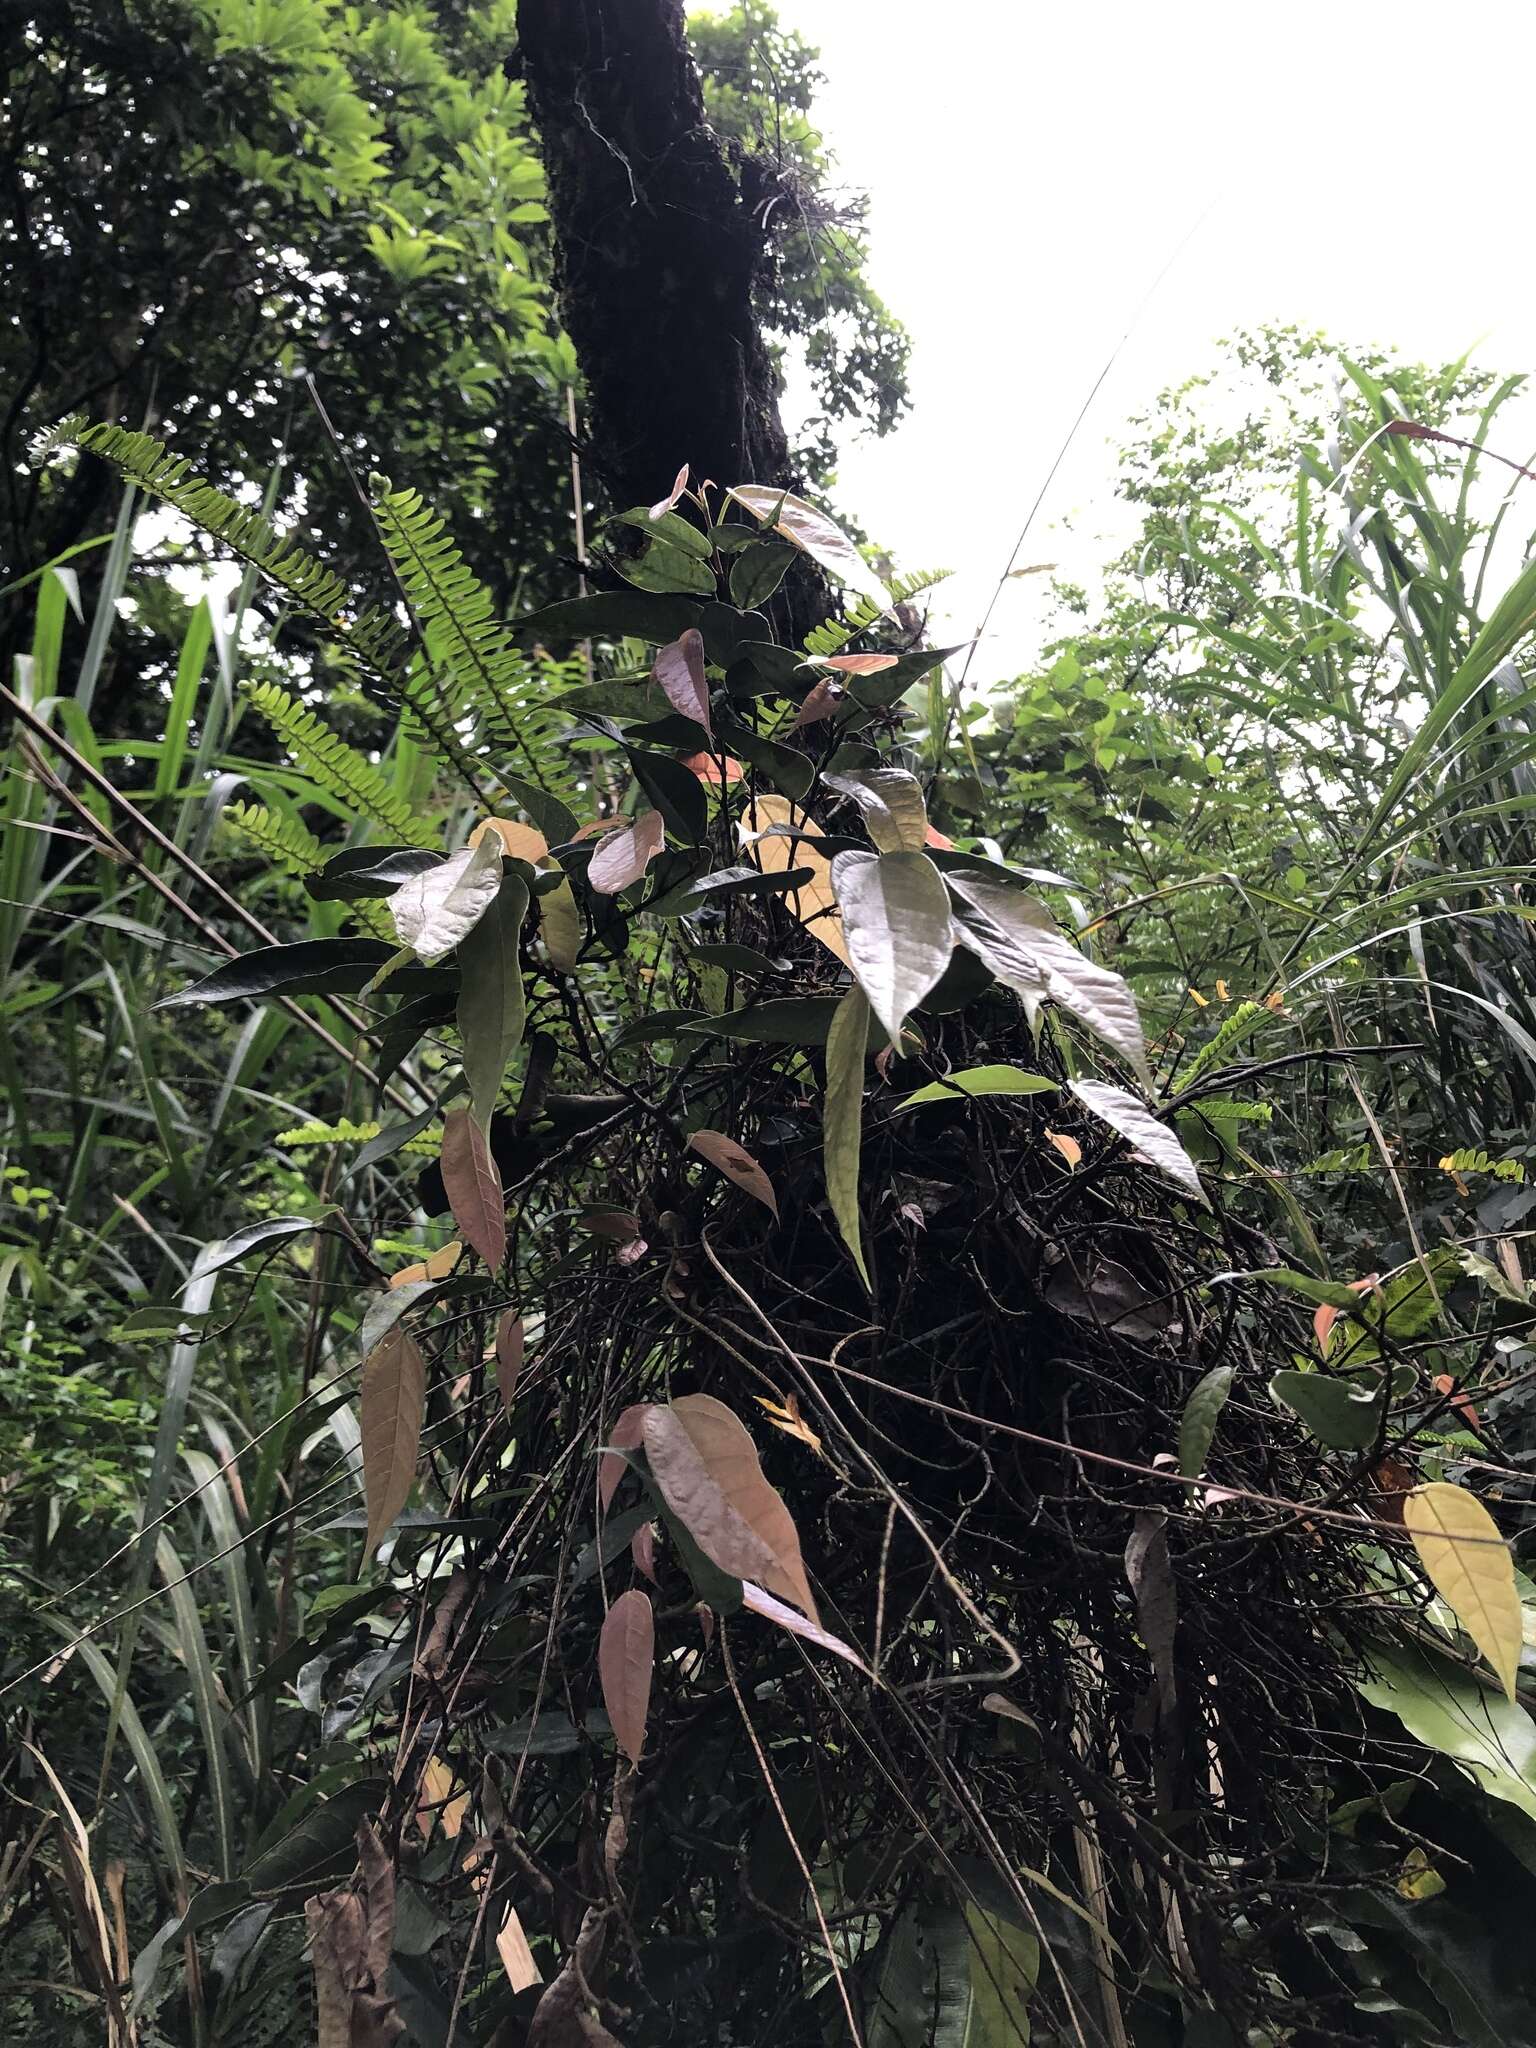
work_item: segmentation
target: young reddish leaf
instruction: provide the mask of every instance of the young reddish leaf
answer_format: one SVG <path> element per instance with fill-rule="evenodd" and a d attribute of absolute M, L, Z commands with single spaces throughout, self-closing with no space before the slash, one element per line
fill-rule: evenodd
<path fill-rule="evenodd" d="M 1339 1313 L 1337 1307 L 1328 1303 L 1319 1304 L 1313 1319 L 1313 1328 L 1320 1355 L 1327 1357 L 1331 1342 L 1331 1333 Z M 1351 1292 L 1368 1293 L 1379 1287 L 1380 1273 L 1373 1273 L 1360 1280 L 1347 1284 Z"/>
<path fill-rule="evenodd" d="M 661 852 L 664 842 L 664 824 L 659 812 L 649 811 L 632 824 L 611 833 L 601 841 L 591 858 L 588 868 L 588 884 L 597 894 L 616 895 L 640 879 L 651 861 Z"/>
<path fill-rule="evenodd" d="M 495 1354 L 498 1388 L 503 1405 L 510 1411 L 513 1405 L 525 1350 L 524 1329 L 521 1317 L 508 1309 L 499 1320 L 495 1341 Z"/>
<path fill-rule="evenodd" d="M 1081 1163 L 1082 1149 L 1077 1140 L 1067 1134 L 1057 1132 L 1047 1128 L 1044 1133 L 1045 1138 L 1060 1154 L 1071 1168 L 1075 1168 Z"/>
<path fill-rule="evenodd" d="M 653 520 L 658 519 L 674 508 L 686 488 L 691 467 L 685 463 L 678 471 L 672 489 L 667 496 L 648 507 L 648 516 Z"/>
<path fill-rule="evenodd" d="M 755 1580 L 802 1609 L 813 1621 L 817 1618 L 793 1521 L 781 1497 L 763 1476 L 755 1446 L 740 1420 L 719 1401 L 708 1395 L 685 1395 L 664 1408 L 653 1408 L 644 1423 L 644 1440 L 653 1473 L 668 1503 L 713 1563 L 736 1577 Z M 676 1440 L 679 1429 L 691 1458 Z"/>
<path fill-rule="evenodd" d="M 463 1235 L 491 1270 L 498 1269 L 505 1257 L 507 1241 L 504 1192 L 484 1134 L 467 1109 L 451 1111 L 445 1121 L 441 1161 L 444 1185 L 453 1217 Z"/>
<path fill-rule="evenodd" d="M 724 757 L 724 772 L 722 776 L 721 763 L 713 756 L 704 751 L 679 758 L 682 765 L 696 775 L 701 782 L 714 786 L 739 782 L 743 774 L 741 763 L 728 756 Z"/>
<path fill-rule="evenodd" d="M 779 1216 L 776 1195 L 768 1175 L 753 1157 L 723 1133 L 706 1129 L 693 1132 L 688 1139 L 689 1147 L 712 1164 L 736 1185 L 769 1210 L 777 1221 Z"/>
<path fill-rule="evenodd" d="M 475 827 L 468 840 L 469 847 L 478 846 L 483 839 L 492 834 L 500 838 L 505 855 L 536 865 L 548 858 L 549 848 L 546 837 L 535 828 L 522 822 L 498 817 L 488 817 Z"/>
<path fill-rule="evenodd" d="M 577 1218 L 581 1228 L 592 1234 L 622 1245 L 634 1242 L 640 1235 L 639 1218 L 631 1212 L 614 1209 L 590 1209 Z"/>
<path fill-rule="evenodd" d="M 655 1567 L 655 1524 L 647 1520 L 637 1528 L 631 1540 L 631 1550 L 632 1560 L 637 1570 L 654 1584 L 657 1583 Z"/>
<path fill-rule="evenodd" d="M 890 607 L 891 595 L 846 534 L 829 518 L 798 497 L 774 486 L 744 485 L 729 488 L 729 493 L 762 521 L 773 520 L 778 531 L 849 588 L 866 597 L 884 609 Z"/>
<path fill-rule="evenodd" d="M 600 1508 L 605 1514 L 627 1467 L 625 1459 L 617 1454 L 621 1451 L 638 1449 L 643 1441 L 643 1422 L 651 1404 L 641 1403 L 625 1407 L 607 1434 L 607 1443 L 615 1448 L 603 1452 L 599 1460 L 598 1485 Z"/>
<path fill-rule="evenodd" d="M 598 1649 L 599 1675 L 605 1704 L 618 1744 L 633 1766 L 638 1767 L 644 1744 L 654 1664 L 654 1619 L 649 1597 L 637 1589 L 625 1592 L 611 1606 L 603 1624 Z"/>
<path fill-rule="evenodd" d="M 675 710 L 702 726 L 708 734 L 711 730 L 709 697 L 703 640 L 699 630 L 690 626 L 676 641 L 659 648 L 653 666 L 653 675 Z"/>
<path fill-rule="evenodd" d="M 931 824 L 925 824 L 924 841 L 926 846 L 940 850 L 953 850 L 954 841 Z"/>
<path fill-rule="evenodd" d="M 360 1402 L 360 1435 L 367 1517 L 365 1558 L 371 1555 L 406 1503 L 414 1478 L 423 1420 L 427 1374 L 424 1356 L 398 1324 L 374 1348 L 363 1365 Z"/>
<path fill-rule="evenodd" d="M 858 653 L 849 655 L 839 655 L 820 658 L 815 665 L 847 674 L 865 676 L 882 672 L 897 665 L 898 656 L 888 653 Z"/>
<path fill-rule="evenodd" d="M 839 684 L 829 679 L 817 682 L 810 690 L 801 704 L 793 723 L 797 730 L 819 722 L 830 716 L 844 701 L 845 692 Z"/>

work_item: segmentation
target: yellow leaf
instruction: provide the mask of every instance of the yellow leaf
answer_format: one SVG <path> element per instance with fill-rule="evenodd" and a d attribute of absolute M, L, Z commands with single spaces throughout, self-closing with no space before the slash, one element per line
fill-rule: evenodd
<path fill-rule="evenodd" d="M 1228 984 L 1225 980 L 1218 978 L 1215 983 L 1216 992 L 1220 1001 L 1227 1002 L 1231 1000 Z"/>
<path fill-rule="evenodd" d="M 1074 1168 L 1081 1163 L 1082 1153 L 1080 1144 L 1069 1135 L 1060 1133 L 1047 1129 L 1044 1134 L 1046 1138 L 1058 1151 L 1070 1167 Z"/>
<path fill-rule="evenodd" d="M 504 1922 L 496 1938 L 497 1949 L 512 1991 L 518 1993 L 542 1982 L 542 1975 L 533 1956 L 516 1909 L 509 1904 Z"/>
<path fill-rule="evenodd" d="M 786 898 L 793 913 L 822 944 L 847 966 L 849 961 L 841 917 L 831 882 L 831 863 L 820 850 L 781 833 L 756 840 L 749 849 L 752 860 L 765 873 L 784 872 L 792 868 L 811 868 L 811 878 Z M 763 795 L 746 811 L 745 826 L 751 833 L 770 833 L 772 828 L 787 827 L 820 836 L 821 828 L 815 821 L 777 795 Z"/>
<path fill-rule="evenodd" d="M 482 821 L 471 833 L 468 844 L 473 847 L 493 833 L 501 839 L 506 855 L 536 865 L 547 858 L 549 850 L 545 836 L 534 828 L 521 822 L 497 817 L 491 817 Z"/>
<path fill-rule="evenodd" d="M 1202 1008 L 1210 1006 L 1207 998 L 1191 985 L 1186 992 L 1193 999 L 1198 1008 Z"/>
<path fill-rule="evenodd" d="M 428 1280 L 442 1280 L 452 1273 L 463 1253 L 463 1244 L 453 1239 L 431 1254 L 425 1262 L 418 1262 L 401 1269 L 389 1277 L 388 1286 L 395 1288 Z"/>
<path fill-rule="evenodd" d="M 1403 1519 L 1428 1578 L 1453 1611 L 1459 1623 L 1493 1667 L 1512 1703 L 1515 1698 L 1515 1678 L 1522 1638 L 1522 1613 L 1509 1551 L 1493 1519 L 1475 1496 L 1449 1483 L 1437 1482 L 1421 1486 L 1405 1497 Z"/>
<path fill-rule="evenodd" d="M 820 1456 L 822 1449 L 821 1440 L 804 1420 L 800 1410 L 797 1396 L 791 1391 L 782 1405 L 762 1395 L 753 1397 L 764 1410 L 773 1426 L 804 1443 Z"/>

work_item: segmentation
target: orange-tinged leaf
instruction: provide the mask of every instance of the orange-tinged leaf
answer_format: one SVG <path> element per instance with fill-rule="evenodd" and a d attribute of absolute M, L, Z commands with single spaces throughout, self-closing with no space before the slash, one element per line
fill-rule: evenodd
<path fill-rule="evenodd" d="M 702 782 L 712 786 L 720 786 L 740 781 L 744 772 L 740 763 L 730 756 L 724 756 L 724 774 L 722 775 L 721 762 L 705 751 L 681 757 L 681 764 L 696 776 Z"/>
<path fill-rule="evenodd" d="M 421 1790 L 416 1812 L 417 1823 L 423 1836 L 431 1836 L 434 1819 L 448 1838 L 455 1839 L 461 1831 L 468 1810 L 469 1798 L 467 1790 L 453 1797 L 454 1774 L 446 1763 L 434 1756 L 430 1758 L 423 1771 Z"/>
<path fill-rule="evenodd" d="M 504 1920 L 496 1938 L 497 1951 L 512 1991 L 516 1994 L 544 1981 L 534 1958 L 519 1917 L 514 1907 L 509 1902 Z"/>
<path fill-rule="evenodd" d="M 1057 1150 L 1070 1167 L 1074 1168 L 1081 1163 L 1082 1153 L 1080 1144 L 1069 1135 L 1046 1129 L 1044 1135 L 1049 1143 Z"/>
<path fill-rule="evenodd" d="M 1331 1333 L 1339 1313 L 1336 1307 L 1325 1303 L 1318 1306 L 1313 1319 L 1313 1331 L 1320 1353 L 1324 1358 L 1328 1355 L 1331 1339 Z M 1367 1293 L 1378 1287 L 1380 1279 L 1379 1273 L 1372 1273 L 1361 1279 L 1347 1284 L 1350 1292 Z"/>
<path fill-rule="evenodd" d="M 498 1390 L 504 1406 L 510 1411 L 513 1405 L 524 1356 L 525 1342 L 524 1327 L 521 1317 L 509 1308 L 499 1319 L 495 1340 L 495 1354 Z"/>
<path fill-rule="evenodd" d="M 360 1434 L 367 1518 L 364 1558 L 371 1555 L 406 1503 L 414 1480 L 423 1419 L 427 1376 L 425 1359 L 413 1340 L 396 1324 L 370 1352 L 363 1366 L 360 1402 Z"/>
<path fill-rule="evenodd" d="M 849 655 L 837 655 L 820 658 L 815 665 L 847 674 L 862 676 L 880 673 L 897 665 L 898 656 L 888 653 L 858 653 Z"/>
<path fill-rule="evenodd" d="M 1515 1701 L 1515 1681 L 1522 1640 L 1522 1614 L 1510 1552 L 1494 1520 L 1476 1496 L 1446 1482 L 1434 1482 L 1417 1488 L 1404 1500 L 1403 1519 L 1428 1578 L 1495 1671 L 1510 1701 Z"/>
<path fill-rule="evenodd" d="M 650 1599 L 636 1588 L 621 1595 L 610 1607 L 601 1631 L 598 1653 L 599 1674 L 605 1706 L 619 1746 L 634 1767 L 639 1765 L 644 1744 L 654 1665 L 654 1622 Z"/>
<path fill-rule="evenodd" d="M 633 823 L 608 834 L 593 853 L 588 868 L 588 884 L 597 894 L 614 895 L 631 886 L 643 876 L 649 864 L 662 850 L 664 842 L 664 824 L 659 812 L 649 811 Z"/>
<path fill-rule="evenodd" d="M 1460 1390 L 1454 1377 L 1446 1372 L 1434 1376 L 1432 1383 L 1437 1392 L 1449 1397 L 1451 1408 L 1466 1427 L 1479 1437 L 1482 1433 L 1480 1420 L 1476 1407 L 1468 1395 Z"/>
<path fill-rule="evenodd" d="M 445 1120 L 441 1160 L 444 1187 L 454 1220 L 466 1240 L 494 1272 L 504 1261 L 507 1243 L 505 1201 L 500 1178 L 483 1131 L 467 1109 L 454 1109 Z"/>
<path fill-rule="evenodd" d="M 651 1468 L 669 1504 L 714 1564 L 740 1578 L 754 1580 L 817 1620 L 794 1522 L 782 1498 L 764 1477 L 752 1439 L 738 1418 L 713 1396 L 698 1394 L 678 1397 L 666 1409 L 652 1408 L 642 1427 Z M 672 1434 L 679 1426 L 694 1454 L 697 1470 L 680 1452 Z"/>
<path fill-rule="evenodd" d="M 822 1451 L 821 1440 L 805 1421 L 799 1407 L 798 1398 L 792 1390 L 781 1404 L 761 1395 L 753 1397 L 774 1427 L 804 1443 L 819 1456 Z"/>
<path fill-rule="evenodd" d="M 546 837 L 535 828 L 519 821 L 490 816 L 475 827 L 468 841 L 469 846 L 476 846 L 488 835 L 494 834 L 500 838 L 506 855 L 536 865 L 548 858 L 549 848 Z"/>
<path fill-rule="evenodd" d="M 844 700 L 846 694 L 841 685 L 830 679 L 825 679 L 814 684 L 800 705 L 793 723 L 797 730 L 819 722 L 832 715 Z"/>
<path fill-rule="evenodd" d="M 400 1269 L 389 1277 L 388 1285 L 392 1289 L 427 1281 L 435 1281 L 447 1278 L 455 1269 L 463 1254 L 463 1244 L 457 1240 L 451 1240 L 431 1254 L 425 1261 L 419 1261 Z"/>
<path fill-rule="evenodd" d="M 924 845 L 939 850 L 953 850 L 954 842 L 951 838 L 930 823 L 924 826 Z"/>
<path fill-rule="evenodd" d="M 714 1166 L 737 1186 L 769 1210 L 777 1221 L 779 1214 L 776 1195 L 769 1176 L 752 1156 L 723 1133 L 703 1128 L 690 1134 L 688 1146 Z"/>
<path fill-rule="evenodd" d="M 1198 1008 L 1202 1009 L 1209 1006 L 1209 1000 L 1198 990 L 1191 985 L 1187 990 L 1188 995 L 1192 998 Z"/>
<path fill-rule="evenodd" d="M 747 808 L 744 822 L 748 832 L 769 834 L 750 843 L 750 856 L 762 872 L 783 873 L 792 868 L 811 868 L 811 878 L 785 898 L 790 908 L 806 929 L 846 966 L 849 962 L 841 915 L 831 883 L 831 862 L 817 849 L 773 829 L 786 827 L 821 835 L 817 822 L 782 798 L 768 793 Z"/>
<path fill-rule="evenodd" d="M 1228 984 L 1224 979 L 1218 978 L 1215 982 L 1216 993 L 1219 1000 L 1225 1003 L 1231 1000 Z"/>

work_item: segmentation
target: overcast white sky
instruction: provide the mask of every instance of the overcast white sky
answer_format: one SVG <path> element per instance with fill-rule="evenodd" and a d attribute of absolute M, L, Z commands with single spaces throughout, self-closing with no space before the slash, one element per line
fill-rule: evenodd
<path fill-rule="evenodd" d="M 963 566 L 946 607 L 966 637 L 1086 393 L 1128 326 L 1133 329 L 1021 556 L 1088 570 L 1103 556 L 1094 528 L 1114 530 L 1111 436 L 1159 387 L 1210 363 L 1217 338 L 1238 325 L 1285 320 L 1443 361 L 1470 347 L 1499 369 L 1536 369 L 1536 150 L 1530 106 L 1536 19 L 1530 0 L 1416 5 L 1229 0 L 1049 5 L 997 0 L 778 0 L 780 18 L 820 47 L 827 80 L 820 117 L 845 181 L 870 195 L 873 281 L 912 332 L 912 415 L 891 438 L 846 448 L 838 493 L 905 567 Z M 1038 630 L 1032 585 L 1009 585 L 973 675 L 981 682 L 1026 662 Z M 1050 525 L 1063 514 L 1086 515 L 1068 538 Z"/>

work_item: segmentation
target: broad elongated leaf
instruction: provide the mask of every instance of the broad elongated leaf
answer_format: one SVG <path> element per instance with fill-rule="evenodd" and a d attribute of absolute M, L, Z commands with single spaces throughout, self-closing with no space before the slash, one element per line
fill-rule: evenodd
<path fill-rule="evenodd" d="M 464 937 L 460 949 L 461 983 L 456 1012 L 472 1114 L 483 1130 L 488 1127 L 510 1056 L 522 1040 L 527 1009 L 520 963 L 520 936 L 530 900 L 527 885 L 518 873 L 507 872 L 488 910 Z"/>
<path fill-rule="evenodd" d="M 491 907 L 499 892 L 502 874 L 502 844 L 493 833 L 456 854 L 437 867 L 408 880 L 389 899 L 389 907 L 401 944 L 413 950 L 422 961 L 430 965 L 455 949 Z"/>
<path fill-rule="evenodd" d="M 391 958 L 392 950 L 385 942 L 367 939 L 323 939 L 265 948 L 232 960 L 187 987 L 160 999 L 153 1007 L 158 1011 L 196 1004 L 219 1004 L 268 996 L 319 993 L 355 993 Z"/>
<path fill-rule="evenodd" d="M 788 546 L 770 540 L 755 542 L 740 551 L 731 566 L 729 585 L 732 602 L 746 611 L 764 603 L 777 590 L 794 558 L 793 550 Z"/>
<path fill-rule="evenodd" d="M 632 636 L 659 642 L 674 639 L 689 627 L 698 625 L 700 607 L 697 602 L 678 595 L 645 594 L 635 590 L 613 590 L 560 601 L 516 620 L 513 630 L 519 639 L 536 639 L 552 646 L 562 646 L 592 636 L 616 639 Z"/>
<path fill-rule="evenodd" d="M 904 1110 L 927 1104 L 953 1103 L 969 1097 L 1018 1096 L 1057 1092 L 1058 1084 L 1046 1077 L 1010 1065 L 995 1064 L 960 1070 L 915 1091 L 895 1107 Z"/>
<path fill-rule="evenodd" d="M 654 1619 L 650 1600 L 644 1592 L 634 1588 L 615 1599 L 605 1618 L 599 1640 L 598 1663 L 603 1698 L 618 1745 L 634 1767 L 639 1767 L 645 1739 L 654 1666 Z"/>
<path fill-rule="evenodd" d="M 815 780 L 815 764 L 807 754 L 759 734 L 732 718 L 720 717 L 716 728 L 719 739 L 736 755 L 749 764 L 778 791 L 797 801 L 803 801 Z"/>
<path fill-rule="evenodd" d="M 692 1395 L 645 1410 L 641 1436 L 652 1473 L 667 1505 L 713 1565 L 737 1579 L 751 1579 L 818 1619 L 800 1553 L 798 1534 L 784 1502 L 762 1474 L 755 1447 L 740 1420 L 712 1396 Z"/>
<path fill-rule="evenodd" d="M 1367 1676 L 1354 1682 L 1370 1702 L 1396 1715 L 1416 1739 L 1450 1757 L 1483 1791 L 1516 1807 L 1536 1821 L 1536 1724 L 1527 1712 L 1449 1661 L 1402 1647 L 1386 1648 L 1373 1642 L 1367 1657 Z"/>
<path fill-rule="evenodd" d="M 1048 910 L 1000 877 L 966 868 L 947 870 L 947 882 L 957 902 L 956 939 L 979 956 L 996 977 L 1021 997 L 1032 1022 L 1042 1002 L 1049 999 L 1076 1016 L 1117 1052 L 1145 1079 L 1148 1075 L 1145 1042 L 1134 997 L 1123 978 L 1092 961 L 1058 932 Z"/>
<path fill-rule="evenodd" d="M 505 1259 L 507 1239 L 504 1195 L 500 1178 L 484 1132 L 470 1110 L 461 1109 L 452 1112 L 445 1121 L 441 1163 L 445 1191 L 457 1228 L 493 1272 Z"/>
<path fill-rule="evenodd" d="M 954 946 L 953 920 L 944 880 L 924 853 L 903 851 L 876 855 L 840 854 L 832 862 L 831 878 L 841 912 L 850 963 L 874 1013 L 896 1044 L 908 1013 L 930 993 L 947 969 Z"/>
<path fill-rule="evenodd" d="M 867 1288 L 871 1285 L 863 1253 L 859 1204 L 859 1180 L 865 1064 L 871 1008 L 862 990 L 856 984 L 836 1006 L 827 1035 L 826 1092 L 823 1113 L 824 1174 L 829 1203 L 842 1237 Z"/>
<path fill-rule="evenodd" d="M 423 848 L 370 846 L 349 849 L 332 857 L 319 872 L 305 877 L 305 892 L 318 901 L 350 901 L 389 895 L 414 875 L 422 874 L 442 864 L 443 856 Z"/>
<path fill-rule="evenodd" d="M 498 1391 L 504 1407 L 510 1412 L 513 1406 L 524 1357 L 525 1336 L 522 1318 L 510 1308 L 502 1314 L 497 1326 L 494 1348 Z"/>
<path fill-rule="evenodd" d="M 742 1607 L 771 1621 L 777 1626 L 836 1655 L 868 1676 L 868 1666 L 851 1646 L 751 1581 L 742 1581 Z"/>
<path fill-rule="evenodd" d="M 722 1132 L 702 1128 L 689 1135 L 688 1146 L 714 1166 L 737 1186 L 769 1210 L 777 1221 L 779 1214 L 776 1195 L 768 1175 L 752 1156 Z"/>
<path fill-rule="evenodd" d="M 693 876 L 649 901 L 645 907 L 650 914 L 667 917 L 697 914 L 712 897 L 743 898 L 785 893 L 797 884 L 810 878 L 813 872 L 809 867 L 791 868 L 783 874 L 764 873 L 753 866 L 718 870 L 710 874 Z"/>
<path fill-rule="evenodd" d="M 414 1478 L 425 1405 L 426 1362 L 415 1342 L 398 1325 L 385 1335 L 364 1362 L 360 1403 L 360 1425 L 367 1521 L 365 1557 L 371 1555 L 406 1503 Z"/>
<path fill-rule="evenodd" d="M 660 648 L 654 659 L 653 676 L 677 712 L 699 724 L 708 735 L 711 731 L 709 691 L 705 670 L 705 653 L 702 635 L 696 628 L 689 628 L 675 641 Z"/>
<path fill-rule="evenodd" d="M 789 907 L 804 927 L 845 965 L 851 964 L 841 917 L 831 877 L 831 862 L 813 846 L 775 830 L 780 828 L 820 835 L 814 820 L 781 797 L 765 794 L 746 810 L 743 829 L 749 834 L 766 835 L 750 839 L 750 857 L 763 872 L 780 874 L 792 869 L 810 868 L 810 878 L 800 884 L 789 898 Z"/>
<path fill-rule="evenodd" d="M 1362 1450 L 1377 1442 L 1383 1413 L 1384 1389 L 1379 1385 L 1362 1386 L 1358 1391 L 1347 1381 L 1320 1373 L 1286 1370 L 1274 1374 L 1269 1382 L 1271 1395 L 1292 1409 L 1320 1441 L 1331 1448 Z"/>
<path fill-rule="evenodd" d="M 762 521 L 772 521 L 776 529 L 846 587 L 870 599 L 884 609 L 892 602 L 888 590 L 838 525 L 796 495 L 766 485 L 738 485 L 728 493 Z"/>
<path fill-rule="evenodd" d="M 562 879 L 554 889 L 541 892 L 537 899 L 539 931 L 551 965 L 559 972 L 569 974 L 575 969 L 584 928 L 579 908 L 569 880 Z"/>
<path fill-rule="evenodd" d="M 921 787 L 914 776 L 904 770 L 886 767 L 829 774 L 823 778 L 829 786 L 852 799 L 859 807 L 872 842 L 880 852 L 919 851 L 925 846 L 928 823 Z"/>
<path fill-rule="evenodd" d="M 1070 1083 L 1073 1092 L 1092 1113 L 1132 1143 L 1140 1155 L 1202 1204 L 1207 1201 L 1197 1168 L 1172 1130 L 1158 1119 L 1144 1102 L 1127 1091 L 1104 1083 L 1077 1081 Z"/>
<path fill-rule="evenodd" d="M 709 805 L 705 787 L 682 762 L 668 755 L 632 746 L 628 751 L 630 763 L 638 783 L 667 826 L 684 844 L 697 845 L 703 840 L 708 826 Z"/>
<path fill-rule="evenodd" d="M 318 1226 L 315 1218 L 288 1217 L 271 1219 L 244 1227 L 225 1238 L 209 1241 L 197 1254 L 192 1277 L 200 1278 L 214 1274 L 239 1261 L 251 1251 L 309 1233 Z"/>
<path fill-rule="evenodd" d="M 1185 1478 L 1196 1478 L 1204 1469 L 1220 1413 L 1228 1398 L 1234 1377 L 1234 1367 L 1218 1366 L 1206 1373 L 1197 1384 L 1186 1401 L 1181 1417 L 1179 1439 L 1179 1471 Z"/>
<path fill-rule="evenodd" d="M 687 1036 L 716 1037 L 752 1042 L 808 1045 L 825 1043 L 840 1004 L 837 998 L 778 998 L 749 1005 L 716 1018 L 694 1020 L 680 1026 L 680 1031 Z"/>
<path fill-rule="evenodd" d="M 633 823 L 611 833 L 601 841 L 591 857 L 587 873 L 588 885 L 598 894 L 615 895 L 639 880 L 652 860 L 662 851 L 665 837 L 664 821 L 658 811 L 649 811 Z"/>
<path fill-rule="evenodd" d="M 1522 1643 L 1522 1611 L 1509 1550 L 1493 1518 L 1478 1499 L 1464 1489 L 1441 1481 L 1416 1487 L 1403 1501 L 1403 1520 L 1428 1578 L 1494 1669 L 1510 1701 L 1515 1700 L 1515 1680 Z"/>

